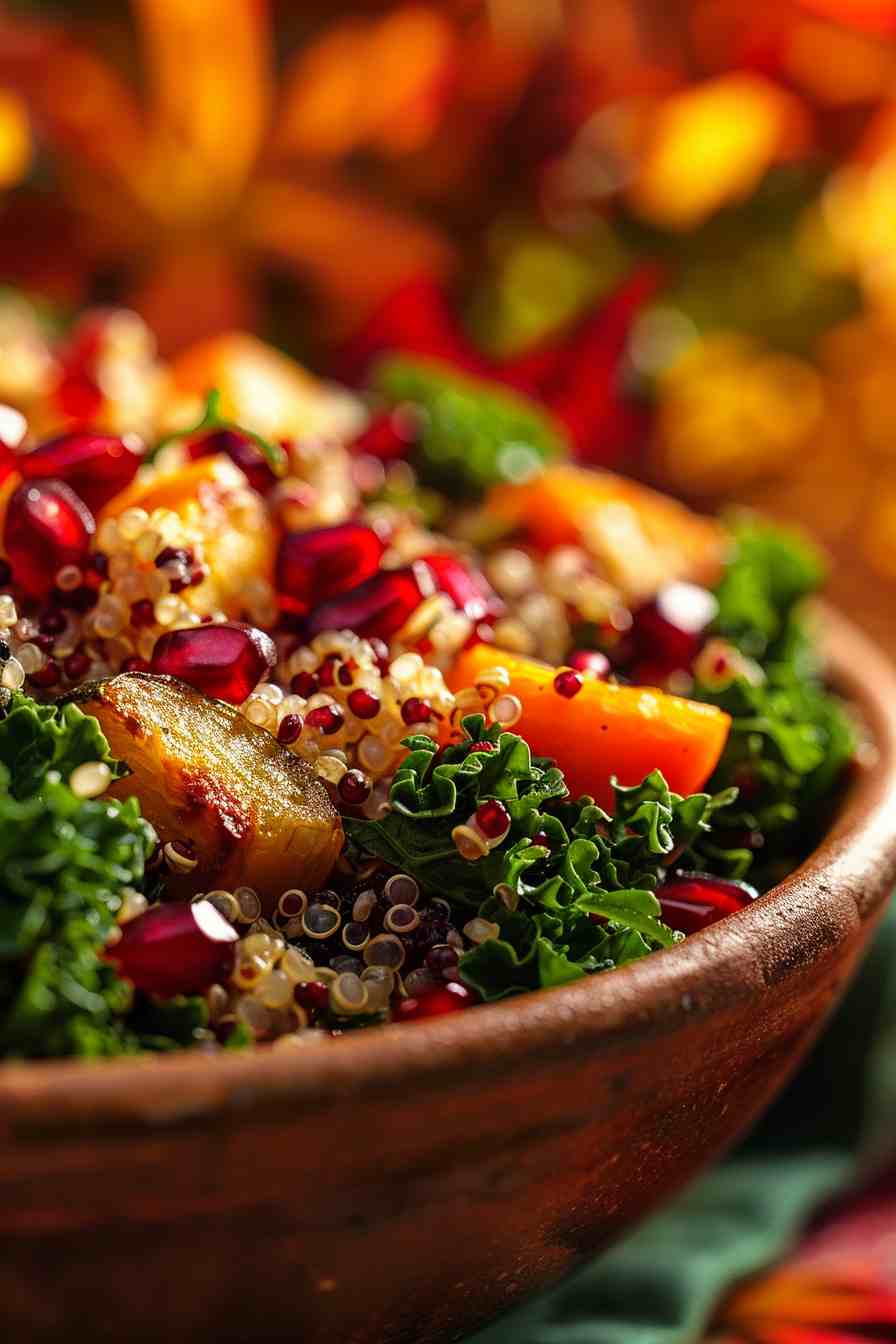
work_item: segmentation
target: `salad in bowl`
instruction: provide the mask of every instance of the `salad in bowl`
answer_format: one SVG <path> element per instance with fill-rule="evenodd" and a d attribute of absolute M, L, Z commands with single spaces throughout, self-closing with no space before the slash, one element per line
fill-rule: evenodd
<path fill-rule="evenodd" d="M 7 1058 L 105 1056 L 182 1049 L 298 1048 L 387 1022 L 409 1024 L 598 975 L 668 948 L 743 908 L 795 867 L 821 834 L 857 745 L 850 713 L 826 687 L 805 602 L 823 583 L 824 563 L 810 542 L 749 515 L 711 520 L 635 481 L 572 461 L 561 425 L 528 398 L 430 360 L 389 357 L 375 365 L 365 397 L 309 381 L 302 404 L 306 425 L 284 435 L 234 411 L 207 360 L 172 400 L 167 424 L 45 431 L 38 420 L 1 449 L 0 561 L 0 1055 Z"/>

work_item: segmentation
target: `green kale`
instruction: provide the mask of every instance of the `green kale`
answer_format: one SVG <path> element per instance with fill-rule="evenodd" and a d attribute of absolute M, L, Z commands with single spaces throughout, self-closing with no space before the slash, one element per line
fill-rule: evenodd
<path fill-rule="evenodd" d="M 0 763 L 8 773 L 7 789 L 17 799 L 30 797 L 41 788 L 48 771 L 54 770 L 65 780 L 79 764 L 95 761 L 107 763 L 116 779 L 127 773 L 127 768 L 112 759 L 108 745 L 97 721 L 72 704 L 61 707 L 36 702 L 20 691 L 6 697 L 0 721 Z"/>
<path fill-rule="evenodd" d="M 0 1057 L 110 1056 L 145 1049 L 172 1049 L 188 1043 L 204 1018 L 204 1005 L 196 998 L 161 1004 L 133 1000 L 133 990 L 101 956 L 113 928 L 124 888 L 143 886 L 145 860 L 155 843 L 155 834 L 140 814 L 136 800 L 86 799 L 76 796 L 63 778 L 84 761 L 105 760 L 115 775 L 122 774 L 97 723 L 72 704 L 58 711 L 19 694 L 5 697 L 5 714 L 0 720 Z"/>
<path fill-rule="evenodd" d="M 373 373 L 372 388 L 391 405 L 410 404 L 421 411 L 421 423 L 416 463 L 422 481 L 453 496 L 475 495 L 500 482 L 525 480 L 540 470 L 546 461 L 566 455 L 568 447 L 563 430 L 548 413 L 527 398 L 485 380 L 458 373 L 454 368 L 436 361 L 393 356 L 379 363 Z"/>
<path fill-rule="evenodd" d="M 685 860 L 710 830 L 714 813 L 732 803 L 734 794 L 680 796 L 671 792 L 658 771 L 633 788 L 614 785 L 616 802 L 612 817 L 587 797 L 571 800 L 561 771 L 549 760 L 533 757 L 521 737 L 472 716 L 464 720 L 467 741 L 440 749 L 427 736 L 408 738 L 409 753 L 393 780 L 389 812 L 378 821 L 345 819 L 350 843 L 359 851 L 379 857 L 413 875 L 428 893 L 440 895 L 469 914 L 473 909 L 498 926 L 499 934 L 462 957 L 461 977 L 486 999 L 558 984 L 635 959 L 679 939 L 660 919 L 660 906 L 654 892 L 666 863 Z M 473 862 L 460 857 L 451 834 L 487 798 L 501 800 L 511 819 L 508 835 L 485 856 Z M 490 750 L 473 749 L 488 741 Z"/>
<path fill-rule="evenodd" d="M 718 838 L 698 846 L 702 865 L 741 878 L 753 860 L 751 846 L 759 844 L 759 873 L 751 879 L 761 886 L 772 884 L 804 853 L 826 821 L 825 809 L 855 748 L 856 732 L 845 706 L 824 685 L 821 666 L 802 611 L 802 601 L 824 581 L 824 562 L 815 548 L 795 533 L 749 520 L 734 527 L 736 550 L 717 590 L 719 609 L 714 629 L 748 657 L 761 660 L 755 679 L 743 675 L 719 687 L 697 681 L 693 694 L 697 698 L 720 706 L 733 717 L 730 737 L 709 788 L 738 787 L 738 799 L 715 818 Z"/>

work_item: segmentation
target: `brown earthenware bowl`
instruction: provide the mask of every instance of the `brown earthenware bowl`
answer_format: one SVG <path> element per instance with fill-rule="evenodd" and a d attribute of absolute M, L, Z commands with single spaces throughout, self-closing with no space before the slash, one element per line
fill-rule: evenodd
<path fill-rule="evenodd" d="M 847 622 L 830 617 L 831 676 L 864 713 L 879 752 L 877 762 L 858 769 L 830 835 L 800 870 L 750 908 L 673 949 L 617 972 L 463 1015 L 311 1045 L 306 1051 L 0 1068 L 0 1308 L 10 1339 L 246 1341 L 288 1335 L 309 1344 L 418 1344 L 458 1336 L 555 1278 L 663 1202 L 748 1126 L 802 1057 L 854 967 L 896 876 L 896 676 L 886 660 Z"/>

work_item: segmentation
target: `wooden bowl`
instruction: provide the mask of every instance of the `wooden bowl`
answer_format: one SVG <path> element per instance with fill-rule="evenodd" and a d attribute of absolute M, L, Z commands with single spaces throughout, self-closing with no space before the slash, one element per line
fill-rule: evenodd
<path fill-rule="evenodd" d="M 309 1344 L 424 1344 L 469 1330 L 568 1270 L 665 1200 L 750 1125 L 803 1055 L 856 964 L 896 876 L 896 675 L 884 658 L 846 620 L 829 617 L 832 678 L 863 711 L 878 748 L 878 761 L 859 769 L 827 840 L 796 873 L 748 909 L 668 951 L 611 974 L 445 1019 L 379 1030 L 293 1052 L 9 1066 L 0 1069 L 0 1298 L 9 1338 L 182 1341 L 273 1340 L 280 1331 Z"/>

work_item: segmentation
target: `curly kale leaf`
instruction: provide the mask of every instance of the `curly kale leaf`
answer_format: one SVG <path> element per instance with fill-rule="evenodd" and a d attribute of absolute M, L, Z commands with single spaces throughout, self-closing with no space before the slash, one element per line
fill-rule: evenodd
<path fill-rule="evenodd" d="M 734 552 L 715 591 L 718 609 L 714 624 L 714 631 L 736 645 L 743 654 L 762 660 L 780 640 L 787 640 L 790 617 L 801 600 L 819 590 L 826 577 L 826 562 L 818 548 L 800 532 L 747 515 L 731 519 Z"/>
<path fill-rule="evenodd" d="M 475 907 L 483 917 L 497 924 L 500 933 L 461 958 L 461 976 L 487 999 L 562 983 L 629 961 L 678 939 L 662 922 L 655 890 L 667 863 L 686 857 L 710 833 L 715 813 L 733 802 L 732 791 L 715 798 L 699 793 L 686 798 L 671 792 L 658 770 L 634 788 L 614 784 L 616 803 L 612 816 L 587 797 L 571 801 L 561 770 L 545 759 L 533 758 L 524 740 L 474 716 L 463 721 L 467 741 L 441 750 L 426 736 L 407 739 L 410 753 L 393 781 L 390 811 L 378 821 L 346 820 L 350 844 L 414 875 L 424 889 L 447 899 L 457 907 Z M 486 857 L 473 861 L 460 858 L 451 835 L 487 797 L 501 800 L 511 819 L 508 834 Z M 492 750 L 473 749 L 487 741 Z"/>
<path fill-rule="evenodd" d="M 170 1049 L 188 1043 L 205 1010 L 195 998 L 163 1005 L 133 1003 L 133 990 L 101 956 L 113 928 L 125 887 L 142 887 L 146 857 L 155 845 L 155 834 L 140 814 L 137 802 L 78 798 L 62 777 L 84 761 L 105 760 L 116 775 L 121 773 L 96 722 L 73 705 L 59 711 L 18 694 L 7 698 L 5 715 L 0 721 L 0 1057 L 94 1056 L 130 1053 L 140 1049 Z"/>
<path fill-rule="evenodd" d="M 568 449 L 563 429 L 537 404 L 501 386 L 466 375 L 439 361 L 395 356 L 380 362 L 374 372 L 372 386 L 390 405 L 409 404 L 420 409 L 421 423 L 417 453 L 418 472 L 425 484 L 439 487 L 452 496 L 480 493 L 497 482 L 526 480 L 553 458 L 566 456 Z"/>
<path fill-rule="evenodd" d="M 855 748 L 856 732 L 845 706 L 823 686 L 822 670 L 800 608 L 803 601 L 824 579 L 824 562 L 817 550 L 799 535 L 771 525 L 748 520 L 734 525 L 736 549 L 717 590 L 719 609 L 714 629 L 749 657 L 762 659 L 761 674 L 755 681 L 742 675 L 721 688 L 697 682 L 694 697 L 719 706 L 733 717 L 729 740 L 709 787 L 720 789 L 737 786 L 738 801 L 725 807 L 716 818 L 716 837 L 698 843 L 697 864 L 741 878 L 753 864 L 751 845 L 760 844 L 759 872 L 753 878 L 760 886 L 771 885 L 804 851 L 826 819 L 821 804 L 829 801 Z"/>
<path fill-rule="evenodd" d="M 75 705 L 56 706 L 36 702 L 22 692 L 13 692 L 8 698 L 0 718 L 0 763 L 9 773 L 8 790 L 17 798 L 27 798 L 39 790 L 49 770 L 57 771 L 65 780 L 79 764 L 94 761 L 106 762 L 116 779 L 127 773 L 127 768 L 112 758 L 108 744 L 96 719 L 86 715 Z"/>

